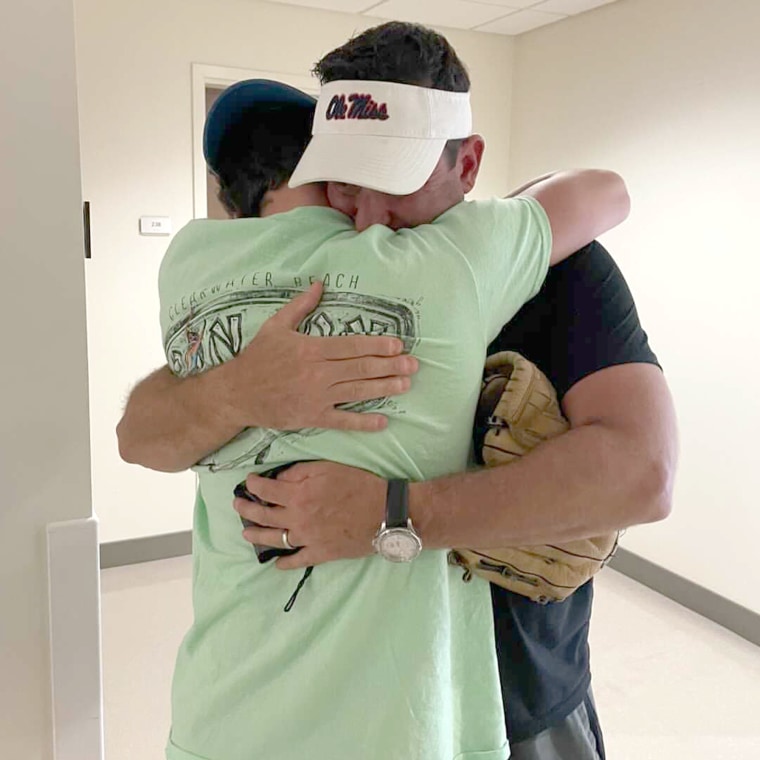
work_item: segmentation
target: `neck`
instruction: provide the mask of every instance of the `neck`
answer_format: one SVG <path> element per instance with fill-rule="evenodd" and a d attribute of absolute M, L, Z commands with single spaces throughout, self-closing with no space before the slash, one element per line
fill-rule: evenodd
<path fill-rule="evenodd" d="M 279 213 L 283 213 L 300 207 L 311 206 L 328 206 L 325 188 L 323 183 L 313 183 L 294 188 L 290 188 L 285 184 L 275 190 L 268 191 L 264 196 L 262 201 L 260 215 L 264 217 Z"/>

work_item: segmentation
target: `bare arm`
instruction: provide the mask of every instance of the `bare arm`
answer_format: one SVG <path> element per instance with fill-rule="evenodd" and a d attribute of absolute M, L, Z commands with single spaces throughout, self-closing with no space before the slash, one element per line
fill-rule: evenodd
<path fill-rule="evenodd" d="M 258 426 L 286 429 L 317 427 L 371 431 L 383 429 L 388 423 L 384 415 L 353 413 L 336 409 L 336 405 L 406 392 L 419 363 L 413 357 L 401 355 L 402 341 L 388 337 L 351 336 L 327 338 L 303 336 L 296 331 L 297 325 L 317 306 L 323 289 L 317 284 L 273 315 L 235 359 L 199 375 L 180 379 L 165 367 L 153 373 L 134 388 L 117 429 L 120 453 L 124 460 L 165 472 L 183 471 L 236 436 L 244 427 Z"/>
<path fill-rule="evenodd" d="M 553 240 L 550 263 L 555 264 L 564 259 L 605 232 L 616 226 L 626 219 L 630 211 L 630 199 L 623 179 L 616 172 L 588 169 L 562 172 L 546 175 L 525 185 L 508 196 L 520 195 L 534 197 L 542 205 L 549 219 Z"/>
<path fill-rule="evenodd" d="M 577 383 L 564 398 L 563 408 L 572 425 L 569 432 L 545 443 L 509 467 L 494 468 L 414 485 L 411 496 L 412 516 L 429 546 L 443 547 L 457 545 L 485 548 L 503 545 L 527 545 L 576 539 L 666 518 L 670 510 L 677 451 L 677 437 L 674 408 L 663 374 L 655 365 L 631 364 L 602 369 Z"/>
<path fill-rule="evenodd" d="M 535 178 L 513 190 L 505 197 L 510 198 L 516 197 L 524 193 L 536 184 L 552 177 L 558 173 L 556 172 L 551 172 L 536 178 Z"/>
<path fill-rule="evenodd" d="M 166 366 L 151 374 L 137 385 L 130 394 L 124 413 L 116 429 L 120 454 L 125 461 L 165 472 L 178 472 L 186 469 L 237 435 L 242 429 L 241 423 L 233 418 L 229 404 L 225 403 L 219 393 L 225 389 L 223 367 L 218 367 L 200 375 L 183 378 L 176 377 Z"/>
<path fill-rule="evenodd" d="M 591 536 L 637 524 L 661 520 L 669 513 L 677 450 L 674 407 L 662 373 L 655 365 L 629 364 L 603 369 L 578 382 L 566 395 L 563 408 L 571 423 L 570 432 L 546 442 L 510 466 L 480 470 L 415 484 L 410 487 L 410 514 L 426 548 L 511 546 L 555 542 Z M 289 529 L 292 543 L 306 547 L 297 554 L 277 561 L 282 569 L 371 554 L 371 540 L 384 516 L 385 481 L 370 473 L 332 463 L 310 463 L 295 466 L 274 481 L 249 475 L 247 488 L 268 502 L 284 505 L 276 510 L 236 499 L 235 508 L 248 519 L 270 527 L 246 530 L 246 537 L 255 543 L 277 543 L 284 528 Z"/>

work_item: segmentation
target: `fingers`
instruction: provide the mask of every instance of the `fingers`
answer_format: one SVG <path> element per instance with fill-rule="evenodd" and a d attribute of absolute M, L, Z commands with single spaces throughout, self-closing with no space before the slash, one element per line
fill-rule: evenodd
<path fill-rule="evenodd" d="M 403 344 L 400 339 L 388 336 L 375 336 L 357 335 L 355 336 L 318 337 L 309 337 L 310 351 L 314 352 L 312 359 L 337 360 L 343 360 L 366 356 L 376 356 L 380 357 L 395 356 L 403 352 Z"/>
<path fill-rule="evenodd" d="M 302 482 L 308 478 L 326 474 L 334 463 L 321 460 L 299 462 L 278 473 L 277 480 L 293 483 Z"/>
<path fill-rule="evenodd" d="M 306 547 L 289 556 L 279 557 L 275 563 L 278 570 L 286 570 L 303 569 L 309 566 L 314 566 L 326 562 L 327 558 L 321 555 L 310 547 Z"/>
<path fill-rule="evenodd" d="M 298 326 L 318 305 L 322 295 L 323 290 L 323 286 L 321 282 L 317 281 L 305 292 L 296 297 L 280 309 L 269 321 L 281 324 L 295 330 Z"/>
<path fill-rule="evenodd" d="M 419 362 L 415 357 L 407 355 L 400 355 L 393 357 L 365 357 L 331 362 L 329 366 L 331 373 L 335 372 L 336 382 L 348 382 L 356 380 L 374 380 L 398 377 L 407 377 L 416 373 L 419 368 Z"/>
<path fill-rule="evenodd" d="M 287 549 L 282 539 L 283 529 L 278 529 L 250 527 L 243 530 L 243 538 L 252 545 L 265 546 L 281 549 Z M 288 538 L 290 545 L 294 548 L 298 548 L 298 545 L 290 532 L 288 532 Z"/>
<path fill-rule="evenodd" d="M 368 356 L 385 357 L 397 356 L 403 352 L 404 344 L 400 339 L 390 336 L 378 336 L 357 335 L 328 337 L 303 336 L 304 358 L 312 361 L 329 360 L 342 360 Z M 323 294 L 323 284 L 318 281 L 311 285 L 309 289 L 289 302 L 267 321 L 269 325 L 278 325 L 295 331 L 300 324 L 318 305 Z M 385 375 L 397 373 L 385 371 Z"/>
<path fill-rule="evenodd" d="M 346 403 L 353 403 L 403 394 L 409 391 L 411 387 L 411 379 L 407 377 L 391 377 L 374 380 L 358 381 L 338 384 L 331 389 L 332 400 L 335 405 Z"/>
<path fill-rule="evenodd" d="M 260 499 L 271 504 L 284 506 L 288 505 L 293 497 L 294 487 L 286 482 L 263 477 L 253 474 L 249 474 L 246 479 L 246 487 L 248 492 L 256 496 Z"/>
<path fill-rule="evenodd" d="M 386 429 L 388 425 L 388 420 L 384 415 L 378 414 L 368 414 L 357 412 L 350 412 L 339 410 L 330 410 L 323 415 L 323 419 L 322 426 L 329 429 L 365 432 L 378 432 Z"/>
<path fill-rule="evenodd" d="M 280 507 L 269 507 L 252 502 L 246 499 L 236 498 L 233 502 L 233 507 L 242 517 L 263 527 L 268 528 L 277 528 L 283 530 L 286 526 L 284 523 L 284 509 Z"/>

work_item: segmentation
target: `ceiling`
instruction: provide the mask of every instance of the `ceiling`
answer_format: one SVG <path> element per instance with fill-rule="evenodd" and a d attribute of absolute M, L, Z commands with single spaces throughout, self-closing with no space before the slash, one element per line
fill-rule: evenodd
<path fill-rule="evenodd" d="M 616 0 L 267 0 L 275 3 L 366 15 L 372 18 L 405 21 L 505 35 L 516 35 L 610 3 Z"/>

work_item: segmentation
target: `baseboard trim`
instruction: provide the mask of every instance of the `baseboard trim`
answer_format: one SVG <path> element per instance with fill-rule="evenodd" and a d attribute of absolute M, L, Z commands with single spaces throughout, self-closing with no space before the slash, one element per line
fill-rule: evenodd
<path fill-rule="evenodd" d="M 160 535 L 100 544 L 100 567 L 103 569 L 171 558 L 188 555 L 192 553 L 192 535 L 190 531 L 185 531 Z"/>
<path fill-rule="evenodd" d="M 713 621 L 760 647 L 760 615 L 621 547 L 610 562 L 610 567 L 687 608 Z M 100 565 L 102 569 L 189 555 L 192 550 L 192 540 L 190 531 L 100 544 Z"/>
<path fill-rule="evenodd" d="M 610 567 L 649 588 L 735 633 L 760 647 L 760 615 L 681 576 L 620 547 L 610 563 Z"/>

